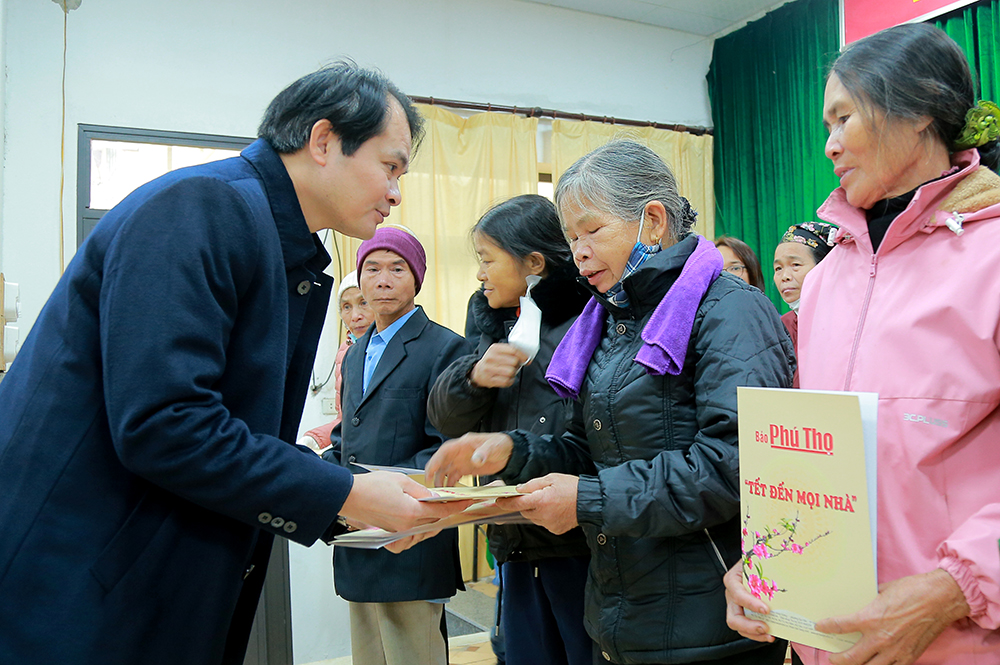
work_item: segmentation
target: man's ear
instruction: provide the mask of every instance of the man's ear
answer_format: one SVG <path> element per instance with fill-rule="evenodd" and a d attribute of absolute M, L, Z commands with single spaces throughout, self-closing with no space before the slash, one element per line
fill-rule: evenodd
<path fill-rule="evenodd" d="M 531 275 L 540 275 L 544 277 L 546 273 L 546 261 L 544 256 L 538 252 L 532 252 L 524 259 L 524 263 Z"/>
<path fill-rule="evenodd" d="M 310 156 L 319 166 L 325 166 L 331 157 L 341 150 L 341 143 L 339 137 L 334 131 L 329 120 L 321 119 L 314 123 L 311 130 L 307 148 Z"/>

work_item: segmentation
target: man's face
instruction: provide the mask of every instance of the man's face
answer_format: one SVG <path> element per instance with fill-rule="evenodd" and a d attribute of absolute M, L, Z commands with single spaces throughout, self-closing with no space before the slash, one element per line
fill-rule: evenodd
<path fill-rule="evenodd" d="M 377 227 L 389 215 L 391 207 L 400 204 L 399 178 L 408 170 L 411 147 L 410 127 L 402 107 L 395 98 L 390 97 L 388 117 L 383 131 L 365 142 L 350 156 L 345 156 L 341 150 L 339 138 L 334 139 L 327 156 L 326 164 L 321 167 L 316 195 L 323 215 L 319 228 L 331 228 L 352 237 L 367 239 L 373 236 Z"/>
<path fill-rule="evenodd" d="M 360 283 L 362 293 L 375 315 L 375 324 L 378 331 L 383 330 L 415 307 L 414 302 L 416 287 L 415 278 L 409 266 L 401 256 L 389 250 L 376 250 L 366 256 L 362 265 Z"/>

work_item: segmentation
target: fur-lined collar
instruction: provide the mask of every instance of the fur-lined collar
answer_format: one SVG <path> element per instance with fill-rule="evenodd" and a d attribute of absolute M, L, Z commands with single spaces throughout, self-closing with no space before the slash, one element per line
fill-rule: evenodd
<path fill-rule="evenodd" d="M 576 316 L 581 312 L 589 297 L 575 281 L 575 275 L 553 275 L 544 279 L 532 289 L 532 298 L 542 311 L 542 323 L 549 327 L 555 327 Z M 505 339 L 508 331 L 507 323 L 515 321 L 517 317 L 517 308 L 492 309 L 481 289 L 473 295 L 472 310 L 479 330 L 494 339 Z"/>
<path fill-rule="evenodd" d="M 942 209 L 950 212 L 969 213 L 978 211 L 986 207 L 1000 203 L 1000 176 L 985 167 L 980 166 L 957 185 L 941 205 Z"/>

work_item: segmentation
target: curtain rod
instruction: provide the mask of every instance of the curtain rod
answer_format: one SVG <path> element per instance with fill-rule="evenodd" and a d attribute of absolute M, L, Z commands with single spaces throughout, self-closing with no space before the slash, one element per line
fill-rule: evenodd
<path fill-rule="evenodd" d="M 709 128 L 676 124 L 667 124 L 658 122 L 623 119 L 605 116 L 588 115 L 583 113 L 572 113 L 537 107 L 529 108 L 505 105 L 496 105 L 488 103 L 461 101 L 411 95 L 409 98 L 414 102 L 462 109 L 492 112 L 502 112 L 520 114 L 530 117 L 549 117 L 554 119 L 561 118 L 570 120 L 602 122 L 606 124 L 641 127 L 650 127 L 680 132 L 690 133 L 694 135 L 713 135 L 713 129 Z"/>

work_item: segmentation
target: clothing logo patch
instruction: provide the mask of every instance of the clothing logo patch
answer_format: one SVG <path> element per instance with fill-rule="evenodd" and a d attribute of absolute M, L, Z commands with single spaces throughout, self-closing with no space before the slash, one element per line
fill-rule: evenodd
<path fill-rule="evenodd" d="M 921 423 L 943 427 L 948 427 L 948 423 L 947 421 L 935 418 L 931 418 L 923 415 L 904 413 L 902 418 L 906 421 Z"/>

